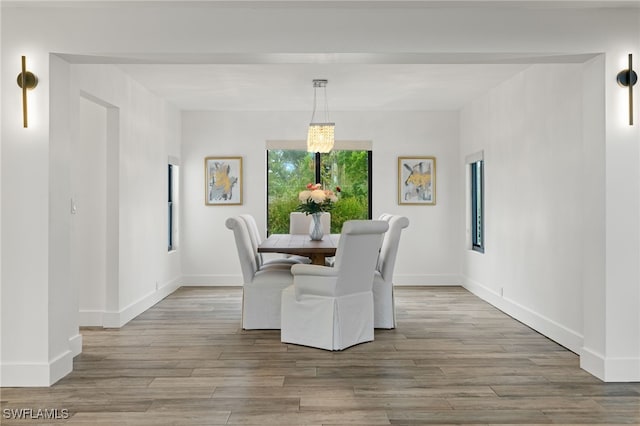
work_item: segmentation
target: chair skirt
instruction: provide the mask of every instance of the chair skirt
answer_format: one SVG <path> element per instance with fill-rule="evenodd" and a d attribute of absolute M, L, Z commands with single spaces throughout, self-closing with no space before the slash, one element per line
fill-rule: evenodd
<path fill-rule="evenodd" d="M 374 328 L 391 329 L 395 328 L 396 324 L 395 305 L 393 289 L 393 284 L 390 282 L 385 282 L 380 275 L 380 273 L 376 271 L 374 278 L 373 288 L 374 306 Z"/>
<path fill-rule="evenodd" d="M 296 301 L 295 289 L 293 285 L 282 292 L 282 313 L 281 342 L 290 343 L 330 350 L 341 350 L 357 344 L 374 340 L 373 313 L 373 296 L 371 292 L 359 293 L 337 297 L 326 297 L 314 295 L 303 295 Z"/>
<path fill-rule="evenodd" d="M 290 273 L 288 270 L 261 271 L 257 274 L 262 275 L 266 272 L 270 273 L 281 274 L 286 278 L 286 275 L 290 275 L 288 279 L 283 279 L 279 282 L 272 282 L 268 283 L 260 282 L 256 283 L 244 284 L 243 289 L 242 314 L 242 329 L 280 329 L 281 319 L 281 298 L 282 290 L 291 285 Z"/>

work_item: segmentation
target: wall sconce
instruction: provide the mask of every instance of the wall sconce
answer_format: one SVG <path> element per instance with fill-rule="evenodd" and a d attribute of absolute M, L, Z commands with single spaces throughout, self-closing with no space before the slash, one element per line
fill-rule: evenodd
<path fill-rule="evenodd" d="M 22 92 L 23 116 L 23 127 L 26 128 L 28 127 L 28 119 L 27 96 L 27 89 L 31 90 L 37 86 L 38 81 L 37 77 L 31 72 L 26 70 L 26 57 L 22 55 L 22 69 L 21 73 L 17 76 L 17 83 L 20 88 L 21 86 Z"/>
<path fill-rule="evenodd" d="M 620 71 L 617 75 L 617 81 L 620 86 L 624 87 L 628 87 L 629 109 L 629 125 L 633 125 L 633 87 L 637 82 L 638 78 L 637 73 L 633 70 L 632 65 L 632 54 L 628 54 L 628 69 Z"/>

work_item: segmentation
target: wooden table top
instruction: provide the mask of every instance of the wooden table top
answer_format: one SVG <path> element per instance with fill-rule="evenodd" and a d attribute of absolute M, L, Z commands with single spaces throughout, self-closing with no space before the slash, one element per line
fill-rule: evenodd
<path fill-rule="evenodd" d="M 319 254 L 323 254 L 327 256 L 331 256 L 335 255 L 339 240 L 341 234 L 335 234 L 325 235 L 321 241 L 312 241 L 308 235 L 304 234 L 272 234 L 267 239 L 262 242 L 258 248 L 258 252 L 269 253 L 285 253 L 298 255 Z"/>

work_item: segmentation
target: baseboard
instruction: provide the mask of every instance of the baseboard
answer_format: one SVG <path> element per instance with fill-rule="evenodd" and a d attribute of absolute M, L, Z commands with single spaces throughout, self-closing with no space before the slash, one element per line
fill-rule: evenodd
<path fill-rule="evenodd" d="M 49 377 L 49 382 L 47 386 L 49 386 L 53 384 L 67 375 L 72 372 L 73 368 L 73 359 L 74 355 L 71 350 L 67 350 L 56 358 L 50 362 L 51 367 Z"/>
<path fill-rule="evenodd" d="M 472 293 L 499 309 L 505 313 L 579 355 L 581 355 L 583 342 L 583 335 L 564 326 L 528 308 L 521 305 L 515 301 L 502 296 L 491 289 L 466 277 L 464 277 L 462 286 Z"/>
<path fill-rule="evenodd" d="M 629 357 L 625 358 L 619 357 L 618 358 L 610 357 L 605 359 L 605 374 L 604 381 L 609 382 L 640 382 L 640 358 L 633 358 Z"/>
<path fill-rule="evenodd" d="M 72 351 L 67 350 L 54 359 L 46 363 L 3 363 L 0 367 L 0 387 L 46 387 L 50 386 L 71 372 L 73 364 L 73 356 Z"/>
<path fill-rule="evenodd" d="M 580 367 L 591 374 L 606 382 L 640 382 L 640 358 L 605 358 L 602 354 L 583 346 L 580 358 Z"/>
<path fill-rule="evenodd" d="M 426 275 L 410 275 L 394 274 L 393 280 L 395 285 L 400 286 L 452 286 L 450 285 L 460 286 L 462 281 L 460 276 L 456 274 Z"/>
<path fill-rule="evenodd" d="M 86 310 L 80 309 L 78 317 L 78 325 L 82 327 L 93 327 L 98 326 L 98 327 L 103 325 L 103 319 L 104 311 L 92 310 Z"/>
<path fill-rule="evenodd" d="M 241 275 L 187 275 L 182 277 L 182 285 L 185 286 L 242 286 L 243 280 Z"/>
<path fill-rule="evenodd" d="M 175 278 L 156 290 L 151 292 L 117 312 L 113 311 L 104 311 L 102 317 L 102 326 L 106 328 L 120 328 L 139 315 L 178 289 L 180 286 L 181 278 Z"/>
<path fill-rule="evenodd" d="M 0 373 L 0 387 L 32 387 L 49 386 L 50 370 L 50 363 L 23 363 L 19 364 L 9 363 L 2 363 Z"/>
<path fill-rule="evenodd" d="M 72 357 L 74 357 L 78 355 L 82 352 L 82 345 L 83 339 L 81 334 L 76 334 L 76 335 L 69 338 L 69 349 L 71 353 Z"/>
<path fill-rule="evenodd" d="M 591 374 L 600 379 L 604 381 L 605 375 L 605 360 L 603 355 L 583 346 L 582 351 L 580 358 L 580 367 Z"/>

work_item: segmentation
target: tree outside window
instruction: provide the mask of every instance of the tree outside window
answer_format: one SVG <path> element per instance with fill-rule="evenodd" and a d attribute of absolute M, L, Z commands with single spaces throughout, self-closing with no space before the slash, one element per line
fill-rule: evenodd
<path fill-rule="evenodd" d="M 331 211 L 331 233 L 339 233 L 345 221 L 355 219 L 371 219 L 371 181 L 370 177 L 371 161 L 371 151 L 359 151 L 341 150 L 323 154 L 317 154 L 294 150 L 268 150 L 267 155 L 267 183 L 268 187 L 267 210 L 267 233 L 289 233 L 289 214 L 297 209 L 299 192 L 305 188 L 308 183 L 321 183 L 325 189 L 333 189 L 337 186 L 341 187 L 340 198 Z"/>

